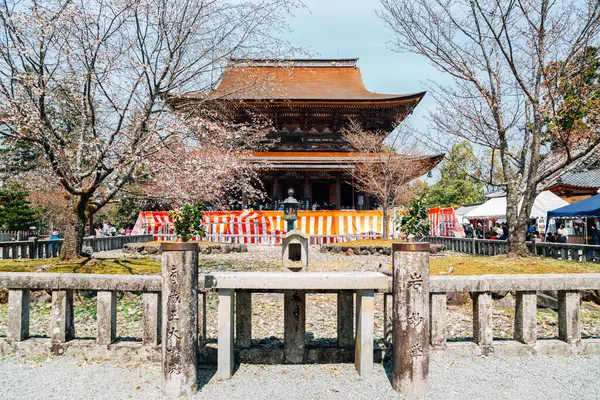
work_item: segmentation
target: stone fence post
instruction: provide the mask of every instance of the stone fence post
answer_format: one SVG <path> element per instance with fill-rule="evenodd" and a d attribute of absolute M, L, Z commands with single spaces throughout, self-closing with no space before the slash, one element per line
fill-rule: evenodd
<path fill-rule="evenodd" d="M 429 346 L 429 243 L 409 243 L 393 243 L 393 354 L 392 385 L 394 389 L 408 395 L 424 395 L 428 392 Z"/>
<path fill-rule="evenodd" d="M 162 243 L 162 277 L 163 281 L 162 298 L 162 363 L 164 395 L 168 398 L 193 395 L 197 390 L 198 317 L 198 243 L 194 242 L 186 243 Z"/>

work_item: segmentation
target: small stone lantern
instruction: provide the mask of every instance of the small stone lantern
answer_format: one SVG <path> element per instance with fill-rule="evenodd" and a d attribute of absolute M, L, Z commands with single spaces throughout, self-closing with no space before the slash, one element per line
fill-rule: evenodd
<path fill-rule="evenodd" d="M 282 263 L 284 267 L 292 271 L 306 271 L 308 267 L 308 245 L 309 237 L 300 231 L 294 229 L 294 223 L 298 218 L 297 214 L 299 206 L 299 202 L 293 197 L 294 191 L 291 187 L 288 191 L 288 198 L 283 201 L 284 213 L 283 219 L 287 222 L 287 233 L 282 239 Z"/>
<path fill-rule="evenodd" d="M 293 196 L 294 192 L 293 188 L 288 189 L 288 198 L 285 199 L 282 204 L 284 208 L 284 214 L 283 218 L 287 223 L 287 232 L 291 232 L 294 228 L 294 223 L 298 218 L 297 214 L 299 203 Z"/>

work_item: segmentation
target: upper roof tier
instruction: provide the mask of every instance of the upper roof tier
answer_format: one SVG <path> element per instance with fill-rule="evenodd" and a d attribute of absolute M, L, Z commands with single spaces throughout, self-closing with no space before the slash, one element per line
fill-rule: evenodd
<path fill-rule="evenodd" d="M 426 92 L 407 94 L 384 94 L 370 92 L 365 88 L 356 59 L 233 59 L 226 68 L 216 89 L 208 93 L 202 92 L 189 93 L 178 97 L 182 99 L 248 101 L 252 102 L 269 101 L 317 101 L 334 102 L 403 103 L 412 101 L 418 103 Z"/>

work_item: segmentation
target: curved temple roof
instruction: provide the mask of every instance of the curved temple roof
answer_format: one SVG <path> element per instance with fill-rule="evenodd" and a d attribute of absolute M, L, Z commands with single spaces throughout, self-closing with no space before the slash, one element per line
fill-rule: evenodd
<path fill-rule="evenodd" d="M 316 60 L 298 59 L 263 59 L 257 60 L 237 59 L 232 60 L 224 72 L 218 86 L 214 91 L 207 93 L 198 92 L 180 96 L 187 99 L 255 101 L 303 101 L 382 102 L 399 102 L 414 101 L 419 102 L 424 96 L 425 92 L 410 94 L 383 94 L 370 92 L 365 88 L 359 69 L 356 65 L 358 59 Z"/>

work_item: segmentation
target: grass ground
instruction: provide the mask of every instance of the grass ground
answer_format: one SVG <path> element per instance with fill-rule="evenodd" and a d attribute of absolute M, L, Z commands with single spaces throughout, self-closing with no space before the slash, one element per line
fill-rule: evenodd
<path fill-rule="evenodd" d="M 56 259 L 16 260 L 6 260 L 0 261 L 0 272 L 34 272 L 39 271 L 57 273 L 81 273 L 104 274 L 129 274 L 138 275 L 155 274 L 160 272 L 160 262 L 146 258 L 122 258 L 118 259 L 83 259 L 75 261 L 62 262 Z"/>
<path fill-rule="evenodd" d="M 432 257 L 430 260 L 430 275 L 437 275 L 447 274 L 452 266 L 453 272 L 447 275 L 473 275 L 496 274 L 538 274 L 561 273 L 600 273 L 600 264 L 594 263 L 572 261 L 538 257 L 517 258 L 502 256 L 480 256 L 458 255 L 447 255 L 449 256 Z"/>
<path fill-rule="evenodd" d="M 558 273 L 600 273 L 600 264 L 534 257 L 520 259 L 503 256 L 476 256 L 450 254 L 439 256 L 432 256 L 430 260 L 430 275 L 472 275 L 495 274 L 535 274 Z M 160 273 L 160 262 L 149 258 L 122 258 L 120 259 L 82 259 L 78 261 L 62 262 L 57 259 L 25 260 L 8 260 L 0 261 L 0 272 L 33 272 L 38 271 L 60 273 L 128 274 L 141 275 Z M 201 260 L 202 264 L 210 270 L 212 265 L 215 269 L 221 269 L 227 262 L 214 263 L 218 255 L 208 260 Z M 264 266 L 259 262 L 253 265 L 258 270 L 274 270 L 270 264 Z M 326 260 L 326 264 L 350 261 L 340 256 L 341 261 L 336 259 Z M 313 265 L 315 270 L 329 270 L 326 265 L 320 266 Z M 452 267 L 452 273 L 448 272 Z"/>

